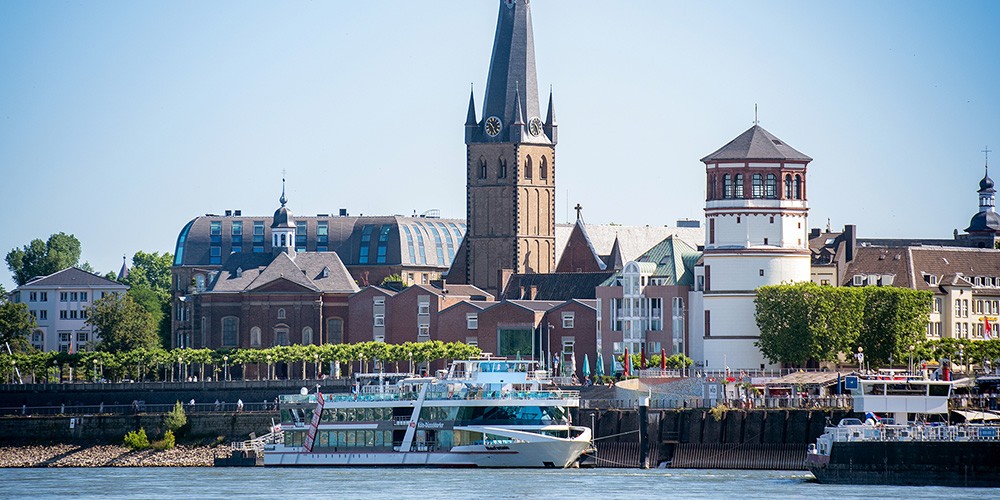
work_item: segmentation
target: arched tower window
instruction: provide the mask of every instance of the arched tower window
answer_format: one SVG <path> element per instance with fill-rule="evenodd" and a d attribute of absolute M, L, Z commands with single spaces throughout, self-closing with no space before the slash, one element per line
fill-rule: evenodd
<path fill-rule="evenodd" d="M 777 179 L 776 174 L 770 173 L 766 175 L 765 190 L 765 197 L 771 199 L 777 198 Z"/>
<path fill-rule="evenodd" d="M 343 320 L 339 318 L 331 318 L 327 320 L 327 342 L 333 344 L 339 344 L 344 342 L 343 333 Z"/>
<path fill-rule="evenodd" d="M 238 338 L 239 318 L 232 316 L 221 318 L 222 346 L 238 346 Z"/>
<path fill-rule="evenodd" d="M 763 192 L 763 178 L 762 174 L 758 173 L 754 173 L 752 176 L 752 198 L 762 198 L 764 193 Z"/>
<path fill-rule="evenodd" d="M 546 157 L 542 156 L 540 160 L 540 179 L 548 179 L 548 168 L 547 161 Z"/>
<path fill-rule="evenodd" d="M 507 166 L 506 161 L 503 157 L 499 157 L 498 160 L 497 178 L 503 179 L 507 177 Z"/>
<path fill-rule="evenodd" d="M 794 198 L 801 200 L 802 198 L 802 179 L 800 175 L 796 175 L 794 182 Z"/>
<path fill-rule="evenodd" d="M 479 162 L 479 178 L 484 180 L 487 176 L 487 163 L 484 157 L 480 157 Z"/>
<path fill-rule="evenodd" d="M 301 340 L 302 345 L 310 345 L 314 343 L 313 338 L 313 331 L 311 327 L 307 326 L 302 329 L 302 342 Z"/>
<path fill-rule="evenodd" d="M 286 319 L 286 312 L 284 308 L 279 308 L 277 312 L 277 319 Z"/>
<path fill-rule="evenodd" d="M 734 198 L 744 198 L 744 174 L 735 174 L 734 191 Z"/>
<path fill-rule="evenodd" d="M 707 199 L 711 200 L 715 199 L 716 193 L 716 176 L 713 174 L 708 177 L 707 182 Z"/>
<path fill-rule="evenodd" d="M 732 179 L 730 174 L 724 174 L 723 176 L 724 194 L 724 198 L 733 198 L 733 186 Z"/>
<path fill-rule="evenodd" d="M 532 159 L 529 154 L 526 159 L 524 169 L 524 179 L 531 179 L 533 174 L 532 171 Z"/>
<path fill-rule="evenodd" d="M 250 333 L 250 343 L 251 347 L 261 347 L 261 328 L 254 326 L 256 327 L 251 328 Z"/>
<path fill-rule="evenodd" d="M 784 192 L 782 197 L 785 199 L 790 199 L 794 198 L 792 188 L 792 178 L 790 174 L 786 174 L 784 180 Z"/>
<path fill-rule="evenodd" d="M 283 232 L 281 235 L 280 233 L 280 247 L 285 247 L 286 245 L 286 236 Z"/>

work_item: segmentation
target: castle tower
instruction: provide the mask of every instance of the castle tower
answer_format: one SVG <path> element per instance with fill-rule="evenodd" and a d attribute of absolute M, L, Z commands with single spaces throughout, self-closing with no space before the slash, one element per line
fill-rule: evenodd
<path fill-rule="evenodd" d="M 529 0 L 501 0 L 493 49 L 481 119 L 477 119 L 474 94 L 470 98 L 465 134 L 467 149 L 467 191 L 466 276 L 467 282 L 494 293 L 498 291 L 498 271 L 507 268 L 516 273 L 549 273 L 555 269 L 555 187 L 555 150 L 557 127 L 551 92 L 546 120 L 542 121 L 537 87 Z"/>
<path fill-rule="evenodd" d="M 982 248 L 993 248 L 1000 232 L 1000 216 L 995 209 L 995 194 L 994 183 L 988 174 L 988 159 L 984 176 L 980 182 L 978 191 L 979 203 L 978 212 L 971 218 L 969 227 L 965 230 L 968 234 L 968 238 L 973 241 L 975 246 Z M 990 150 L 986 149 L 987 155 Z"/>
<path fill-rule="evenodd" d="M 761 286 L 810 280 L 810 256 L 807 233 L 808 208 L 806 182 L 807 166 L 812 159 L 789 146 L 758 125 L 754 126 L 717 151 L 703 158 L 707 174 L 706 218 L 707 228 L 704 255 L 704 292 L 703 357 L 710 369 L 759 369 L 767 363 L 754 343 L 761 335 L 755 321 L 755 290 Z"/>
<path fill-rule="evenodd" d="M 272 248 L 275 255 L 284 252 L 294 259 L 295 255 L 295 240 L 296 226 L 291 212 L 286 206 L 287 200 L 285 193 L 284 179 L 282 179 L 282 193 L 279 199 L 281 206 L 275 211 L 271 227 L 272 231 Z"/>

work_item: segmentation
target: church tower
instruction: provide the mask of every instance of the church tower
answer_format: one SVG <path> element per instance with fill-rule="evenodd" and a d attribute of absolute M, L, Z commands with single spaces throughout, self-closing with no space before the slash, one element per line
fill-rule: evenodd
<path fill-rule="evenodd" d="M 767 363 L 754 343 L 761 336 L 755 320 L 755 292 L 760 286 L 810 281 L 810 255 L 807 233 L 808 210 L 806 182 L 807 166 L 813 160 L 789 146 L 757 124 L 721 148 L 702 159 L 706 169 L 707 188 L 705 209 L 707 228 L 702 270 L 703 276 L 703 317 L 700 355 L 708 370 L 733 369 L 761 369 Z"/>
<path fill-rule="evenodd" d="M 285 193 L 284 179 L 282 179 L 282 193 L 279 201 L 281 206 L 275 211 L 271 225 L 272 233 L 272 249 L 274 254 L 287 253 L 289 257 L 294 258 L 296 253 L 295 242 L 296 225 L 291 212 L 286 206 L 287 200 Z"/>
<path fill-rule="evenodd" d="M 978 191 L 979 205 L 978 212 L 971 218 L 969 227 L 965 231 L 969 234 L 965 237 L 970 240 L 973 246 L 981 248 L 994 248 L 1000 232 L 1000 216 L 995 209 L 995 192 L 994 183 L 988 174 L 988 156 L 987 157 L 984 176 L 980 182 Z M 989 149 L 983 151 L 988 155 Z"/>
<path fill-rule="evenodd" d="M 557 127 L 551 91 L 545 121 L 541 119 L 536 74 L 529 0 L 501 0 L 493 49 L 481 118 L 477 118 L 474 93 L 470 98 L 465 133 L 467 148 L 467 189 L 466 278 L 468 283 L 494 293 L 498 292 L 498 271 L 508 269 L 516 273 L 551 273 L 555 267 L 555 187 L 555 145 L 557 141 Z"/>

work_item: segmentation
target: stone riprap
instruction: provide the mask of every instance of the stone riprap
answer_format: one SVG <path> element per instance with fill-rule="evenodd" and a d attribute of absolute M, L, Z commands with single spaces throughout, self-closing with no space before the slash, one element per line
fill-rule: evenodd
<path fill-rule="evenodd" d="M 150 450 L 133 451 L 123 446 L 111 445 L 77 446 L 79 445 L 58 444 L 49 446 L 20 446 L 0 447 L 0 468 L 23 467 L 212 467 L 217 448 L 204 446 L 196 447 L 178 446 L 171 450 L 160 451 Z M 228 452 L 228 448 L 220 451 Z"/>

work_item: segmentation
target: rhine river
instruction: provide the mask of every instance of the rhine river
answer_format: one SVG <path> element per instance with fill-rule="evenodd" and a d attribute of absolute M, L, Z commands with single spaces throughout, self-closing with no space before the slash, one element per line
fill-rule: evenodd
<path fill-rule="evenodd" d="M 994 498 L 1000 490 L 933 487 L 886 487 L 823 485 L 812 482 L 810 473 L 801 471 L 758 471 L 650 469 L 492 470 L 421 469 L 239 468 L 41 468 L 37 469 L 0 469 L 0 498 L 231 498 L 315 498 L 334 497 L 347 499 L 532 498 L 563 498 L 598 500 L 633 498 L 754 499 L 868 500 L 930 498 Z"/>

